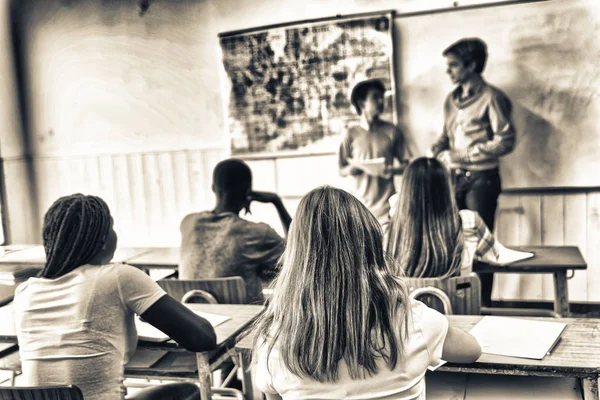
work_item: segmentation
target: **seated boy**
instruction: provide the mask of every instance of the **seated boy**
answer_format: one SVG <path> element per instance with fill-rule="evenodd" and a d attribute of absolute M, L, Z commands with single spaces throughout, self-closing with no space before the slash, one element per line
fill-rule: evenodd
<path fill-rule="evenodd" d="M 190 214 L 183 219 L 180 227 L 182 236 L 181 249 L 181 261 L 179 267 L 179 278 L 191 280 L 236 276 L 241 276 L 245 281 L 249 302 L 259 303 L 264 300 L 262 293 L 262 281 L 268 281 L 276 276 L 276 264 L 284 249 L 285 241 L 268 224 L 251 222 L 241 218 L 239 214 L 242 209 L 248 211 L 251 201 L 271 203 L 276 207 L 286 235 L 290 224 L 291 218 L 278 195 L 274 193 L 252 191 L 252 175 L 249 166 L 243 161 L 236 159 L 228 159 L 218 163 L 213 172 L 213 182 L 212 189 L 216 196 L 216 205 L 213 210 Z"/>

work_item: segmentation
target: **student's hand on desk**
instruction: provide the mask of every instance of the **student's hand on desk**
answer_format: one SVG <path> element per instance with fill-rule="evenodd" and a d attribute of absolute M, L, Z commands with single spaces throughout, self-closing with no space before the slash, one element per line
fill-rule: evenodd
<path fill-rule="evenodd" d="M 274 203 L 282 200 L 280 198 L 276 193 L 270 192 L 252 191 L 248 196 L 248 200 L 249 202 L 253 201 L 257 201 L 263 203 Z"/>

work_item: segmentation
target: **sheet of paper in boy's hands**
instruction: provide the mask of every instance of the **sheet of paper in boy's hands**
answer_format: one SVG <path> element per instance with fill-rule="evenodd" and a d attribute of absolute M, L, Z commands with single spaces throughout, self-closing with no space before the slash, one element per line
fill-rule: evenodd
<path fill-rule="evenodd" d="M 352 159 L 348 160 L 350 164 L 362 170 L 366 173 L 370 175 L 383 175 L 386 167 L 385 158 L 381 157 L 379 158 L 360 160 Z"/>
<path fill-rule="evenodd" d="M 541 321 L 515 318 L 485 316 L 469 331 L 480 343 L 487 343 L 482 348 L 483 353 L 514 357 L 536 359 L 540 360 L 555 346 L 567 324 L 558 322 Z"/>
<path fill-rule="evenodd" d="M 490 261 L 486 260 L 485 261 L 492 265 L 503 266 L 507 265 L 530 258 L 534 257 L 534 253 L 528 252 L 519 251 L 507 248 L 498 242 L 496 242 L 495 246 L 499 254 L 498 260 L 494 261 Z"/>
<path fill-rule="evenodd" d="M 135 319 L 136 328 L 138 333 L 138 338 L 142 340 L 154 342 L 163 342 L 171 339 L 164 333 L 150 324 L 142 321 L 137 316 Z M 194 313 L 204 318 L 210 322 L 213 327 L 215 327 L 232 318 L 231 317 L 209 313 L 194 311 Z"/>

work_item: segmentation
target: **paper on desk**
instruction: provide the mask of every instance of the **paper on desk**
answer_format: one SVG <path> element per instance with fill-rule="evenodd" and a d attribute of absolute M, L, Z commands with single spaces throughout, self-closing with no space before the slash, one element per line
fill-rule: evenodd
<path fill-rule="evenodd" d="M 484 316 L 469 332 L 476 338 L 479 343 L 487 343 L 482 348 L 483 353 L 514 357 L 536 359 L 541 360 L 552 348 L 559 339 L 566 326 L 565 323 L 502 317 Z"/>
<path fill-rule="evenodd" d="M 7 305 L 0 307 L 0 322 L 1 320 L 0 329 L 0 334 L 6 336 L 16 336 L 16 331 L 14 321 L 13 307 L 12 303 Z"/>
<path fill-rule="evenodd" d="M 4 262 L 8 261 L 25 262 L 34 262 L 43 264 L 46 260 L 46 256 L 45 251 L 43 246 L 35 246 L 34 247 L 18 250 L 12 251 L 9 253 L 5 253 L 0 259 Z"/>
<path fill-rule="evenodd" d="M 385 159 L 383 156 L 378 158 L 362 160 L 350 159 L 348 160 L 349 164 L 355 166 L 370 175 L 379 176 L 383 175 L 386 167 Z"/>
<path fill-rule="evenodd" d="M 485 257 L 480 260 L 488 264 L 498 266 L 504 266 L 520 261 L 534 257 L 534 253 L 528 252 L 519 251 L 512 249 L 507 248 L 500 243 L 496 241 L 494 246 L 498 254 L 498 258 L 496 259 L 489 257 Z M 490 255 L 491 251 L 485 254 Z"/>
<path fill-rule="evenodd" d="M 170 338 L 164 333 L 150 324 L 141 321 L 137 316 L 135 320 L 136 328 L 138 333 L 138 337 L 143 340 L 156 342 L 160 342 L 169 340 Z M 210 322 L 213 327 L 215 327 L 230 319 L 232 317 L 197 311 L 194 311 L 194 313 L 204 318 Z"/>

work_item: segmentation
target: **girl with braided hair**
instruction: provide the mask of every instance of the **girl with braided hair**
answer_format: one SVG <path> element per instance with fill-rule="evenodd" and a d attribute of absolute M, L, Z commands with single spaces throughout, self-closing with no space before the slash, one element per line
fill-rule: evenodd
<path fill-rule="evenodd" d="M 59 198 L 44 215 L 43 240 L 47 261 L 39 276 L 30 279 L 17 288 L 14 301 L 15 321 L 25 382 L 31 386 L 72 384 L 79 387 L 87 400 L 118 400 L 126 398 L 123 383 L 124 366 L 135 351 L 137 340 L 134 318 L 134 313 L 171 337 L 189 351 L 197 352 L 210 350 L 216 347 L 216 336 L 211 324 L 166 294 L 151 278 L 136 268 L 127 265 L 110 263 L 117 246 L 117 238 L 108 206 L 100 197 L 76 194 Z M 127 399 L 197 399 L 199 395 L 197 387 L 190 383 L 176 383 L 144 389 Z"/>

